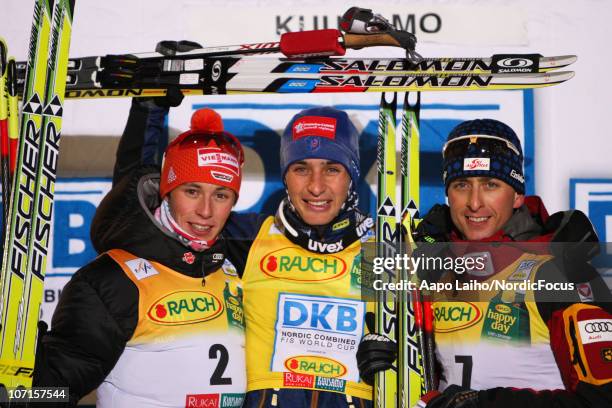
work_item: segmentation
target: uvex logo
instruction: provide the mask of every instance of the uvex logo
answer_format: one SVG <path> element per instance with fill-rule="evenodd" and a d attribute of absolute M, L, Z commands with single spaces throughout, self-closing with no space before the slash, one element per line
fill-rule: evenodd
<path fill-rule="evenodd" d="M 260 261 L 260 270 L 269 277 L 294 281 L 310 282 L 340 279 L 347 271 L 347 266 L 344 260 L 334 255 L 328 254 L 321 254 L 317 256 L 313 256 L 313 254 L 306 254 L 301 248 L 293 247 L 288 247 L 273 251 L 263 256 Z"/>
<path fill-rule="evenodd" d="M 335 253 L 343 250 L 344 249 L 342 241 L 338 241 L 334 243 L 324 243 L 310 239 L 309 238 L 308 245 L 308 249 L 315 252 L 326 253 Z"/>
<path fill-rule="evenodd" d="M 489 170 L 490 168 L 490 159 L 488 158 L 465 158 L 464 161 L 464 170 L 469 170 L 473 171 L 478 170 Z"/>
<path fill-rule="evenodd" d="M 374 222 L 372 218 L 368 217 L 362 223 L 357 226 L 356 231 L 358 236 L 361 237 L 370 229 L 374 226 Z"/>
<path fill-rule="evenodd" d="M 472 326 L 478 323 L 482 318 L 482 313 L 478 307 L 472 303 L 468 302 L 440 302 L 434 304 L 435 332 L 449 332 L 461 330 Z"/>
<path fill-rule="evenodd" d="M 319 356 L 300 355 L 291 357 L 285 360 L 284 364 L 287 369 L 292 372 L 302 374 L 306 374 L 323 375 L 327 377 L 341 377 L 346 374 L 347 370 L 345 366 L 339 362 L 330 358 Z"/>
<path fill-rule="evenodd" d="M 208 292 L 202 291 L 178 291 L 166 295 L 151 305 L 147 313 L 148 318 L 157 324 L 168 325 L 178 325 L 198 323 L 214 319 L 220 315 L 223 311 L 223 304 L 216 296 Z"/>

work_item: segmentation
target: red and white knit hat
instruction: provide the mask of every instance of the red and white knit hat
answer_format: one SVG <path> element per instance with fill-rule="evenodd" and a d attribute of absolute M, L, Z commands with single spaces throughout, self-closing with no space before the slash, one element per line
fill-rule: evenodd
<path fill-rule="evenodd" d="M 168 146 L 164 156 L 160 184 L 160 196 L 163 198 L 175 188 L 182 184 L 190 182 L 201 182 L 213 184 L 229 188 L 239 194 L 242 174 L 241 168 L 244 161 L 244 153 L 238 139 L 229 133 L 223 131 L 223 123 L 220 115 L 212 109 L 205 108 L 196 111 L 191 118 L 191 129 L 177 136 Z"/>

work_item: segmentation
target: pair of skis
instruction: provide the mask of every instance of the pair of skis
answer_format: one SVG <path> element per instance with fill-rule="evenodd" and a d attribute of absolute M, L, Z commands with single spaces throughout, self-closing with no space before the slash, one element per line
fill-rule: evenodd
<path fill-rule="evenodd" d="M 19 136 L 19 142 L 11 198 L 3 203 L 9 210 L 4 241 L 0 293 L 0 382 L 4 387 L 31 386 L 37 339 L 37 326 L 39 319 L 51 225 L 54 189 L 57 166 L 62 114 L 74 4 L 74 0 L 36 0 L 26 72 L 23 88 L 23 103 Z"/>
<path fill-rule="evenodd" d="M 415 64 L 403 59 L 370 59 L 320 58 L 305 60 L 290 60 L 285 58 L 241 57 L 209 57 L 205 55 L 185 55 L 179 53 L 169 57 L 157 55 L 152 57 L 132 55 L 122 56 L 86 57 L 97 61 L 95 67 L 85 68 L 87 62 L 73 60 L 75 70 L 69 71 L 66 98 L 147 97 L 164 95 L 168 87 L 177 87 L 186 95 L 253 93 L 302 93 L 435 91 L 522 89 L 543 87 L 559 84 L 572 78 L 574 74 L 570 71 L 552 71 L 577 61 L 575 56 L 548 57 L 518 55 L 506 55 L 500 60 L 497 55 L 486 58 L 453 58 L 425 59 Z M 504 61 L 509 64 L 528 65 L 524 73 L 515 67 L 500 68 L 494 61 Z"/>
<path fill-rule="evenodd" d="M 247 93 L 303 93 L 467 90 L 534 88 L 558 84 L 573 77 L 573 72 L 550 72 L 568 66 L 577 60 L 575 56 L 544 57 L 537 54 L 500 54 L 485 58 L 422 58 L 415 52 L 416 38 L 409 32 L 397 30 L 385 19 L 369 10 L 353 7 L 343 15 L 340 24 L 342 30 L 328 29 L 283 34 L 279 42 L 255 43 L 229 46 L 202 48 L 197 43 L 164 41 L 159 43 L 155 53 L 111 55 L 70 59 L 69 65 L 66 98 L 147 97 L 164 95 L 168 87 L 176 87 L 186 95 Z M 347 50 L 381 45 L 399 47 L 406 51 L 407 59 L 357 59 L 333 58 L 344 55 Z M 264 58 L 252 55 L 273 53 L 282 52 L 284 58 Z M 22 78 L 23 64 L 18 64 L 18 76 Z"/>
<path fill-rule="evenodd" d="M 396 196 L 397 177 L 396 148 L 396 122 L 397 94 L 393 92 L 391 101 L 387 100 L 388 94 L 382 93 L 379 120 L 379 134 L 377 150 L 378 192 L 376 232 L 377 236 L 377 256 L 388 258 L 411 254 L 413 248 L 412 231 L 419 218 L 419 151 L 420 131 L 419 127 L 420 93 L 416 92 L 416 102 L 411 102 L 409 93 L 404 94 L 401 133 L 400 173 L 401 199 L 398 207 Z M 398 357 L 395 369 L 377 373 L 374 389 L 374 403 L 377 408 L 409 408 L 414 406 L 422 395 L 434 388 L 434 372 L 433 320 L 430 303 L 424 300 L 419 290 L 377 291 L 375 324 L 377 332 L 395 340 L 398 345 Z M 386 282 L 404 282 L 415 281 L 408 270 L 386 269 L 381 279 Z"/>
<path fill-rule="evenodd" d="M 398 406 L 410 408 L 416 404 L 420 396 L 434 388 L 434 361 L 433 318 L 431 304 L 417 288 L 410 291 L 401 291 L 399 299 L 398 322 L 399 333 L 398 344 L 398 359 L 400 363 L 398 374 L 400 397 Z M 406 92 L 403 104 L 400 163 L 401 175 L 401 187 L 399 249 L 400 255 L 411 255 L 414 248 L 412 233 L 420 218 L 419 210 L 420 194 L 420 108 L 421 104 L 420 93 L 416 93 L 416 100 L 413 104 Z M 418 277 L 405 269 L 401 269 L 399 276 L 400 280 L 418 283 Z"/>

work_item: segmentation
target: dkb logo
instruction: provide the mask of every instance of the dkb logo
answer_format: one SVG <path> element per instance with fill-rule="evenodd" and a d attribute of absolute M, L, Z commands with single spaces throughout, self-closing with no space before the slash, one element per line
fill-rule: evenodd
<path fill-rule="evenodd" d="M 279 309 L 281 320 L 281 325 L 283 328 L 306 329 L 335 332 L 340 333 L 349 333 L 354 332 L 360 329 L 363 316 L 363 302 L 346 299 L 325 298 L 294 295 L 288 295 L 282 294 L 279 300 Z"/>

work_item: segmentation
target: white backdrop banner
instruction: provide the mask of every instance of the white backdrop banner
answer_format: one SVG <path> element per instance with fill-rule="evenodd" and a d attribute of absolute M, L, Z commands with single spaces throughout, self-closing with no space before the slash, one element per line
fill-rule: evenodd
<path fill-rule="evenodd" d="M 435 4 L 416 4 L 410 1 L 403 4 L 391 5 L 378 2 L 370 6 L 374 12 L 380 14 L 389 20 L 398 29 L 417 34 L 419 42 L 454 44 L 516 46 L 527 44 L 527 34 L 523 22 L 525 18 L 521 8 L 500 5 L 488 6 L 477 4 L 456 6 Z M 184 15 L 188 16 L 186 32 L 190 37 L 203 41 L 219 39 L 219 33 L 223 33 L 223 40 L 233 43 L 260 42 L 277 39 L 282 33 L 329 28 L 337 28 L 339 19 L 348 8 L 330 7 L 322 3 L 317 5 L 307 7 L 275 6 L 269 5 L 238 7 L 228 14 L 227 7 L 218 7 L 193 2 L 184 5 Z M 207 18 L 203 16 L 225 16 L 222 18 Z M 241 27 L 250 27 L 246 32 Z"/>

